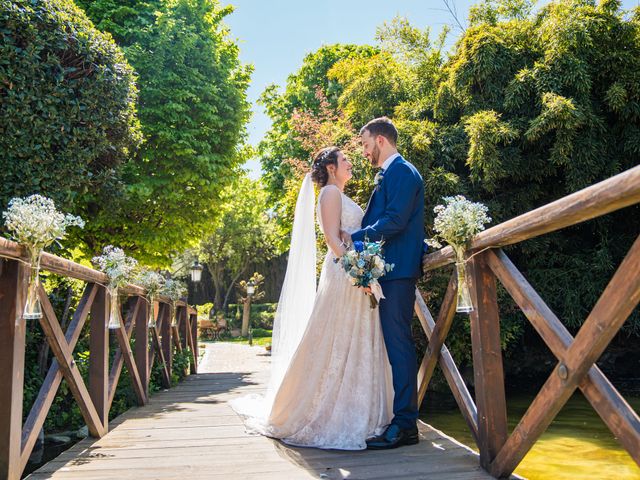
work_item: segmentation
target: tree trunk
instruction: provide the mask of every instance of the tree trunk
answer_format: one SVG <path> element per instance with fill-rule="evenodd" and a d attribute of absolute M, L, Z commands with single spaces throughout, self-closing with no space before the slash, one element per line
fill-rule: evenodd
<path fill-rule="evenodd" d="M 247 296 L 247 297 L 244 303 L 243 318 L 242 323 L 241 334 L 244 338 L 248 335 L 249 327 L 250 312 L 251 302 L 251 297 Z"/>
<path fill-rule="evenodd" d="M 224 269 L 217 266 L 212 267 L 210 270 L 213 284 L 215 289 L 214 304 L 216 311 L 220 311 L 223 307 L 224 300 L 223 296 L 224 288 Z"/>
<path fill-rule="evenodd" d="M 223 308 L 226 313 L 229 300 L 229 298 L 233 290 L 233 289 L 241 275 L 245 272 L 248 266 L 248 263 L 246 263 L 233 279 L 228 289 L 227 290 L 224 300 Z"/>

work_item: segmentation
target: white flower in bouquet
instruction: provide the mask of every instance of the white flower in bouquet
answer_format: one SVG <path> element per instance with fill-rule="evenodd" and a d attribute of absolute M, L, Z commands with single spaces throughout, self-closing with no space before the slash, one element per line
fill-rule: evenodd
<path fill-rule="evenodd" d="M 383 259 L 379 257 L 375 256 L 377 257 L 374 257 L 374 262 L 375 268 L 381 271 L 383 271 L 385 267 L 385 263 Z"/>
<path fill-rule="evenodd" d="M 7 210 L 3 214 L 5 226 L 11 232 L 14 240 L 32 249 L 40 250 L 48 246 L 57 240 L 64 238 L 67 227 L 74 226 L 84 227 L 85 223 L 80 217 L 62 213 L 56 209 L 54 201 L 49 198 L 37 194 L 24 198 L 14 198 L 10 200 Z"/>
<path fill-rule="evenodd" d="M 147 269 L 142 269 L 138 274 L 135 279 L 135 283 L 141 286 L 147 290 L 147 296 L 154 297 L 161 292 L 165 285 L 165 278 L 157 272 Z"/>
<path fill-rule="evenodd" d="M 102 255 L 94 257 L 92 261 L 97 268 L 106 274 L 109 278 L 110 285 L 114 287 L 121 287 L 133 281 L 135 272 L 137 268 L 138 264 L 136 260 L 126 255 L 122 249 L 109 245 L 104 248 Z"/>
<path fill-rule="evenodd" d="M 483 226 L 492 220 L 487 214 L 489 209 L 483 204 L 471 202 L 461 195 L 451 197 L 444 197 L 445 205 L 439 205 L 434 208 L 434 211 L 437 215 L 434 222 L 434 228 L 437 233 L 437 238 L 448 243 L 459 253 L 465 249 L 472 238 L 486 227 Z"/>
<path fill-rule="evenodd" d="M 184 282 L 172 279 L 167 279 L 164 287 L 161 292 L 164 296 L 165 295 L 170 298 L 172 302 L 175 302 L 186 296 L 188 291 L 186 286 Z"/>

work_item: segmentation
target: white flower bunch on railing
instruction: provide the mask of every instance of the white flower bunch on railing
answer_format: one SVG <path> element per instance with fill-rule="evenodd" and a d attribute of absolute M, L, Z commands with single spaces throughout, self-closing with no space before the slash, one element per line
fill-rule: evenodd
<path fill-rule="evenodd" d="M 162 275 L 152 270 L 146 269 L 141 269 L 135 279 L 136 284 L 141 286 L 147 290 L 147 294 L 154 297 L 158 295 L 161 292 L 165 285 L 166 280 Z"/>
<path fill-rule="evenodd" d="M 102 255 L 93 257 L 92 262 L 97 268 L 108 276 L 110 285 L 116 287 L 122 287 L 133 281 L 135 272 L 137 268 L 138 264 L 136 260 L 126 255 L 122 249 L 111 245 L 104 247 Z"/>
<path fill-rule="evenodd" d="M 118 301 L 118 289 L 132 282 L 138 265 L 136 260 L 126 255 L 122 249 L 109 245 L 103 249 L 103 254 L 92 258 L 92 262 L 95 266 L 109 277 L 108 292 L 110 296 L 110 311 L 108 328 L 113 329 L 117 329 L 121 327 L 119 302 Z"/>
<path fill-rule="evenodd" d="M 175 302 L 186 296 L 188 291 L 186 286 L 184 282 L 177 280 L 171 279 L 167 279 L 161 293 L 171 299 L 171 301 Z"/>
<path fill-rule="evenodd" d="M 154 299 L 163 289 L 165 285 L 165 278 L 157 272 L 147 269 L 142 269 L 138 274 L 135 280 L 135 283 L 143 287 L 147 290 L 147 299 L 149 303 L 149 315 L 147 324 L 149 328 L 156 327 L 156 322 L 154 308 Z"/>
<path fill-rule="evenodd" d="M 437 214 L 434 223 L 434 228 L 436 232 L 436 241 L 431 240 L 429 244 L 440 247 L 438 240 L 444 241 L 451 245 L 456 254 L 456 265 L 458 276 L 457 312 L 467 312 L 473 311 L 473 307 L 466 277 L 465 254 L 470 242 L 475 235 L 484 230 L 485 224 L 492 221 L 488 214 L 488 209 L 484 204 L 472 202 L 461 195 L 451 197 L 443 197 L 445 205 L 438 205 L 433 210 Z"/>
<path fill-rule="evenodd" d="M 171 322 L 171 326 L 176 326 L 177 323 L 175 313 L 175 303 L 179 300 L 187 295 L 188 290 L 184 282 L 178 280 L 172 279 L 167 279 L 164 287 L 161 293 L 166 296 L 169 297 L 172 303 L 173 310 L 171 316 L 172 320 Z"/>
<path fill-rule="evenodd" d="M 484 230 L 484 225 L 492 221 L 488 214 L 488 209 L 484 204 L 471 202 L 461 195 L 452 197 L 443 197 L 445 205 L 439 205 L 434 208 L 434 211 L 437 215 L 434 222 L 434 228 L 437 233 L 437 238 L 448 243 L 456 250 L 466 250 L 470 241 L 475 235 Z"/>
<path fill-rule="evenodd" d="M 7 210 L 3 214 L 5 227 L 10 231 L 13 239 L 27 248 L 31 270 L 26 304 L 23 314 L 23 319 L 38 319 L 42 317 L 42 310 L 38 296 L 40 257 L 43 250 L 54 242 L 65 237 L 67 228 L 73 226 L 84 227 L 85 223 L 80 217 L 62 213 L 56 209 L 54 201 L 49 198 L 36 194 L 24 198 L 17 197 L 10 200 Z"/>
<path fill-rule="evenodd" d="M 3 214 L 5 227 L 12 232 L 12 236 L 15 241 L 29 247 L 40 249 L 45 248 L 57 240 L 64 238 L 67 227 L 74 226 L 84 227 L 85 223 L 80 217 L 62 213 L 56 209 L 54 201 L 49 198 L 37 194 L 24 198 L 12 198 L 7 209 Z"/>

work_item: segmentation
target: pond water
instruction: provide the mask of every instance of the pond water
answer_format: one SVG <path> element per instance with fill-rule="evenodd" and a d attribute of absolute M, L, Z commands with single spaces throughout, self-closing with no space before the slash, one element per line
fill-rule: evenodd
<path fill-rule="evenodd" d="M 629 455 L 620 445 L 582 394 L 577 393 L 568 402 L 548 429 L 536 443 L 515 472 L 531 480 L 605 480 L 609 479 L 622 480 L 640 480 L 640 469 Z M 421 419 L 459 441 L 477 450 L 474 441 L 462 416 L 454 402 L 453 409 L 449 399 L 428 398 L 429 392 L 421 413 Z M 519 395 L 508 397 L 507 401 L 509 430 L 513 428 L 531 403 L 533 395 Z M 640 408 L 640 395 L 624 396 L 637 413 Z"/>

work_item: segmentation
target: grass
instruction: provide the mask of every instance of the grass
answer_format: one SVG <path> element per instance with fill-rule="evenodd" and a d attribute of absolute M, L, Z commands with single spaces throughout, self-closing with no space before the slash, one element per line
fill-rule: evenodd
<path fill-rule="evenodd" d="M 248 345 L 248 337 L 239 336 L 239 337 L 224 338 L 220 341 Z M 264 346 L 271 344 L 271 337 L 257 337 L 259 338 L 253 337 L 253 345 Z"/>
<path fill-rule="evenodd" d="M 253 340 L 253 345 L 264 346 L 271 344 L 272 337 L 272 332 L 273 331 L 259 328 L 255 328 L 252 332 Z M 239 336 L 237 337 L 223 337 L 222 341 L 226 342 L 237 343 L 241 344 L 248 345 L 248 337 Z"/>

